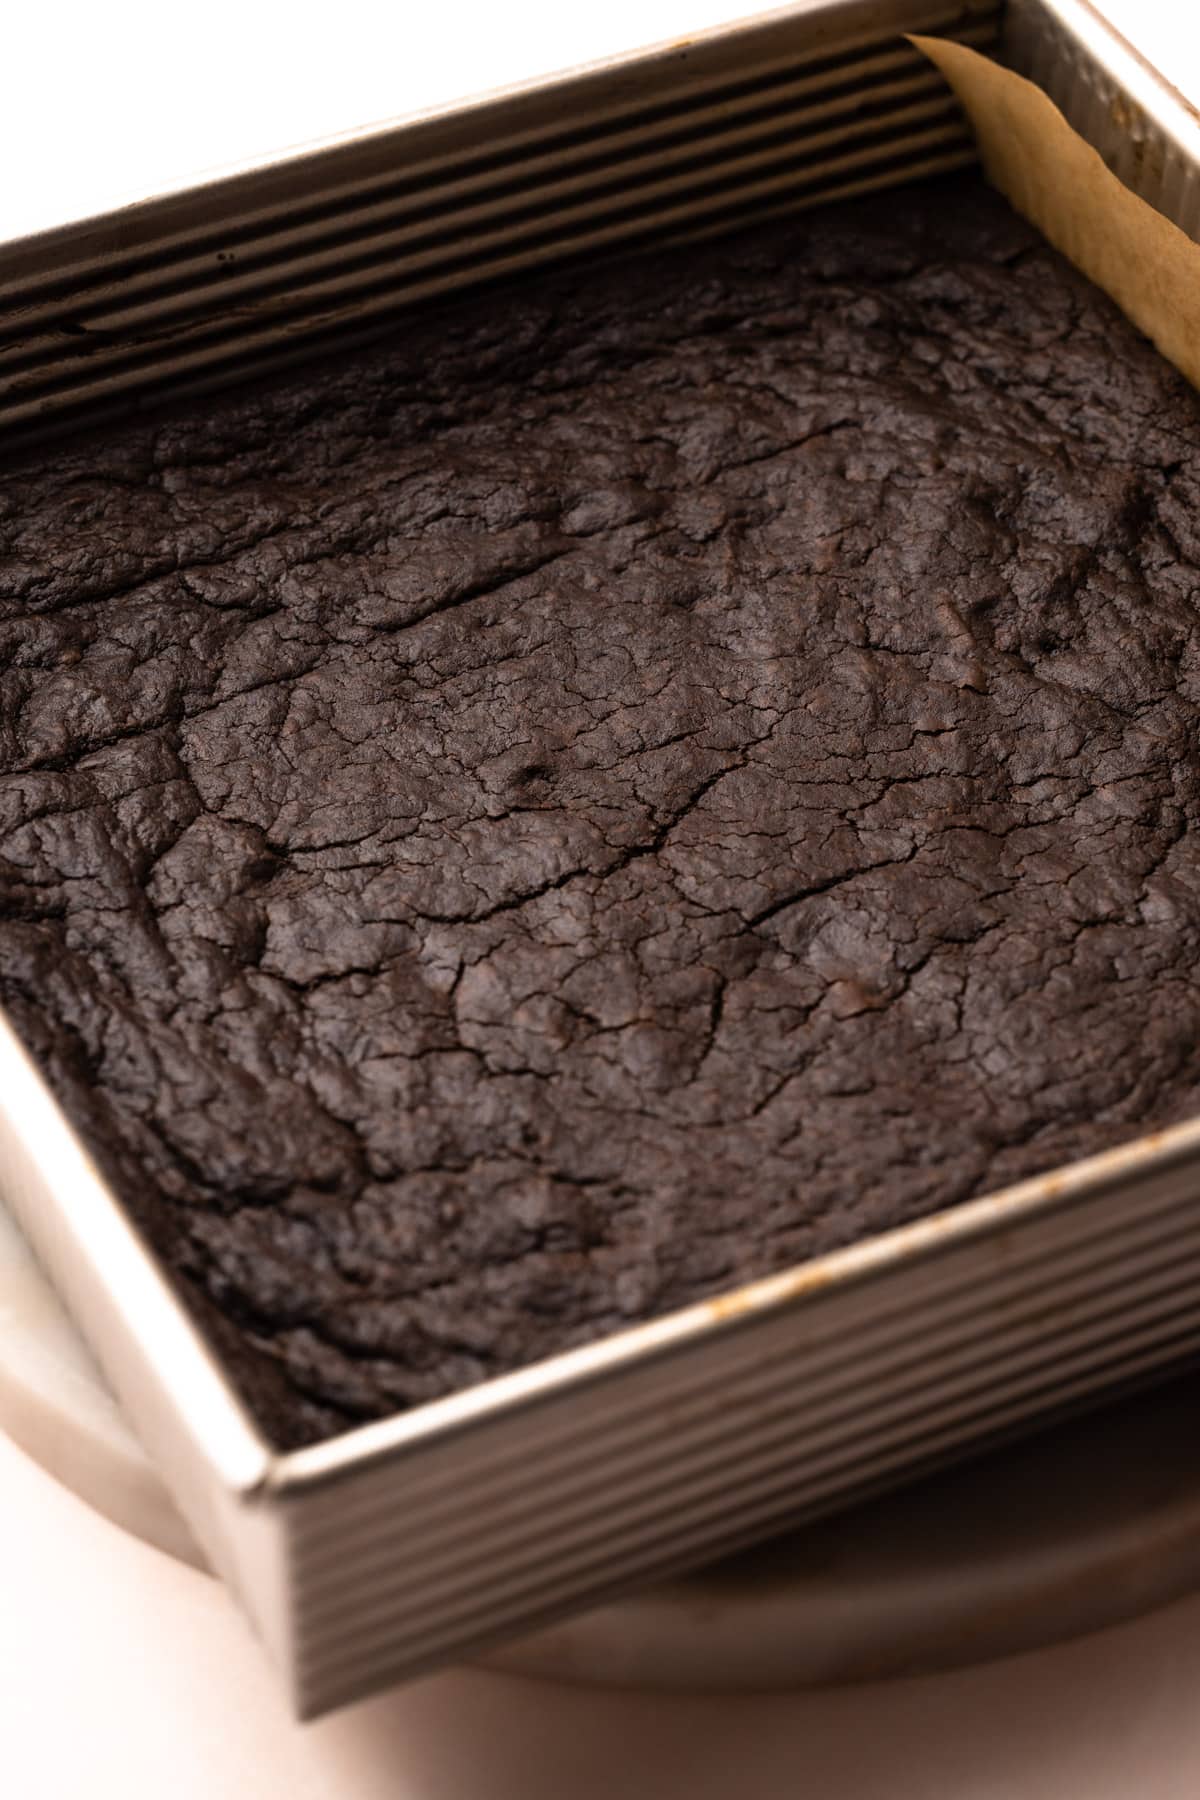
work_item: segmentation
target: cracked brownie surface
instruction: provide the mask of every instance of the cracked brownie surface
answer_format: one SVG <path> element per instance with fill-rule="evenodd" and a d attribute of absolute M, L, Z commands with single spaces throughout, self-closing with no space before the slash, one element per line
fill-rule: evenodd
<path fill-rule="evenodd" d="M 443 1393 L 1190 1114 L 1200 1087 L 1200 628 L 1200 438 L 1196 397 L 1111 306 L 975 179 L 932 184 L 599 270 L 573 271 L 400 322 L 380 349 L 6 463 L 0 477 L 0 998 L 279 1444 L 296 1444 Z"/>

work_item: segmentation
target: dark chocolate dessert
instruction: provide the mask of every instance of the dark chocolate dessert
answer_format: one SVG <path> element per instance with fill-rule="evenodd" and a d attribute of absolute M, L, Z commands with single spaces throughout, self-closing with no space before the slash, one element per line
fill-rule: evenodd
<path fill-rule="evenodd" d="M 1200 407 L 1194 394 L 1110 304 L 974 178 L 930 184 L 601 269 L 574 270 L 396 323 L 388 343 L 291 378 L 7 460 L 0 485 L 0 999 L 277 1443 L 295 1445 L 456 1389 L 1188 1115 L 1200 1102 Z"/>

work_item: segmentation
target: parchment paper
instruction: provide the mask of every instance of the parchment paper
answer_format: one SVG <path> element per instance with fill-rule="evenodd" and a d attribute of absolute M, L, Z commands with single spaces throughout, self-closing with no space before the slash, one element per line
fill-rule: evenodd
<path fill-rule="evenodd" d="M 1047 239 L 1105 292 L 1194 386 L 1200 388 L 1200 245 L 1124 186 L 1039 87 L 962 45 L 915 35 L 910 40 L 938 66 L 956 92 L 977 135 L 986 176 Z"/>

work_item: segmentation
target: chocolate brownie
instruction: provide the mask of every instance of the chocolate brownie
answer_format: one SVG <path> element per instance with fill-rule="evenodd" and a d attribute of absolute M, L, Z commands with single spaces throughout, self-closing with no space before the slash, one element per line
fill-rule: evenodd
<path fill-rule="evenodd" d="M 379 348 L 5 463 L 0 488 L 0 999 L 222 1351 L 269 1435 L 288 1446 L 427 1400 L 1190 1114 L 1200 1098 L 1200 419 L 1197 398 L 1114 308 L 973 177 L 930 184 L 606 267 L 572 270 L 402 320 Z"/>

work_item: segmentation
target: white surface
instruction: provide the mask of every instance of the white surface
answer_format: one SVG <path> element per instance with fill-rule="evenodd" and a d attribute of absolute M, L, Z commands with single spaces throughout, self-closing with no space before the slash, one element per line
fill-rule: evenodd
<path fill-rule="evenodd" d="M 217 1585 L 115 1530 L 0 1440 L 0 1790 L 17 1800 L 421 1800 L 1132 1800 L 1195 1800 L 1200 1783 L 1200 1600 L 1185 1602 L 1138 1624 L 1025 1658 L 925 1681 L 773 1698 L 675 1699 L 557 1688 L 482 1674 L 451 1674 L 303 1728 L 291 1724 L 257 1649 Z"/>

